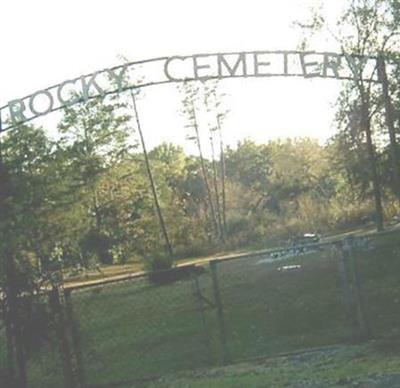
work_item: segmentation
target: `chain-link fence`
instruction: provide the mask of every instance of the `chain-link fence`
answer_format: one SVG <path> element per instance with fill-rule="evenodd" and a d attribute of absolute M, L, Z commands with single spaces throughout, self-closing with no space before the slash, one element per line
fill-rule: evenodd
<path fill-rule="evenodd" d="M 273 250 L 222 258 L 196 266 L 182 267 L 152 275 L 137 276 L 132 279 L 108 284 L 52 291 L 24 302 L 24 338 L 28 387 L 107 387 L 117 384 L 129 386 L 182 370 L 192 369 L 342 343 L 358 342 L 372 338 L 391 338 L 400 336 L 400 288 L 398 284 L 398 272 L 400 268 L 400 233 L 392 232 L 361 237 L 349 237 L 342 240 L 309 245 L 295 245 Z M 6 319 L 0 325 L 0 366 L 2 371 L 8 369 Z"/>
<path fill-rule="evenodd" d="M 122 382 L 132 382 L 157 376 L 161 374 L 210 364 L 210 355 L 204 330 L 194 294 L 195 274 L 187 271 L 184 279 L 162 285 L 155 285 L 145 276 L 130 281 L 73 292 L 71 296 L 75 316 L 79 321 L 82 352 L 86 375 L 86 381 L 88 385 Z"/>
<path fill-rule="evenodd" d="M 3 306 L 4 305 L 0 304 L 0 386 L 5 386 L 6 381 L 7 369 L 7 342 L 6 329 L 5 325 L 4 316 Z"/>
<path fill-rule="evenodd" d="M 348 243 L 349 254 L 347 259 L 353 278 L 354 288 L 359 290 L 357 294 L 353 297 L 356 301 L 353 310 L 353 321 L 358 322 L 363 328 L 367 337 L 378 338 L 384 337 L 390 339 L 399 335 L 400 325 L 400 287 L 399 283 L 400 263 L 400 233 L 384 233 L 356 239 Z"/>
<path fill-rule="evenodd" d="M 343 342 L 348 338 L 349 327 L 344 317 L 341 301 L 338 267 L 338 252 L 334 245 L 320 245 L 312 248 L 296 247 L 285 250 L 215 263 L 218 269 L 218 278 L 224 314 L 223 322 L 226 339 L 226 357 L 230 361 L 280 353 L 308 347 L 315 347 Z"/>
<path fill-rule="evenodd" d="M 64 386 L 62 342 L 64 338 L 60 334 L 60 316 L 63 312 L 63 306 L 58 296 L 52 292 L 38 295 L 27 295 L 19 296 L 13 309 L 3 293 L 1 303 L 0 338 L 0 386 L 18 388 L 27 386 L 36 387 L 49 387 Z"/>

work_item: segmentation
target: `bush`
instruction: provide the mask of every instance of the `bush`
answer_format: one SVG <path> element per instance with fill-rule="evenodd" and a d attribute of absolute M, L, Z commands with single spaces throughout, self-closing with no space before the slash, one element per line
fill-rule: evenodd
<path fill-rule="evenodd" d="M 182 280 L 189 279 L 195 274 L 200 274 L 205 272 L 205 269 L 202 267 L 197 267 L 194 265 L 186 265 L 188 266 L 176 267 L 165 270 L 156 272 L 149 272 L 149 280 L 153 283 L 157 285 L 163 285 L 171 283 Z"/>
<path fill-rule="evenodd" d="M 148 276 L 150 281 L 157 285 L 161 285 L 166 284 L 187 278 L 189 278 L 194 267 L 195 266 L 175 267 L 173 268 L 174 261 L 171 257 L 164 255 L 158 255 L 160 256 L 155 256 L 150 259 L 146 261 L 146 268 L 149 272 Z"/>
<path fill-rule="evenodd" d="M 80 243 L 83 255 L 88 258 L 95 256 L 100 263 L 105 264 L 112 264 L 113 260 L 112 253 L 111 255 L 112 242 L 110 237 L 104 233 L 92 229 L 83 237 Z"/>
<path fill-rule="evenodd" d="M 147 271 L 152 272 L 160 271 L 164 271 L 169 269 L 172 268 L 174 262 L 172 258 L 168 256 L 162 255 L 158 256 L 156 256 L 146 260 L 145 266 Z"/>

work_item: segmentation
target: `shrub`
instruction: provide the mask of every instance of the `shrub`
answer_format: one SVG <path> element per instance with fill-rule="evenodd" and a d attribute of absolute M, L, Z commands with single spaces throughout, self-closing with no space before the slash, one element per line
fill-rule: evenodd
<path fill-rule="evenodd" d="M 194 265 L 189 265 L 185 266 L 172 268 L 166 270 L 155 272 L 149 272 L 149 280 L 153 283 L 157 285 L 163 285 L 171 283 L 182 280 L 189 279 L 195 274 L 200 274 L 206 271 L 203 267 L 197 267 Z"/>
<path fill-rule="evenodd" d="M 87 258 L 95 256 L 100 263 L 105 264 L 110 264 L 114 261 L 111 253 L 112 243 L 111 238 L 103 232 L 91 229 L 83 238 L 80 243 L 83 255 Z"/>
<path fill-rule="evenodd" d="M 151 258 L 146 260 L 145 265 L 147 271 L 151 272 L 164 271 L 169 269 L 172 268 L 173 264 L 174 263 L 172 258 L 168 256 L 164 255 L 159 255 L 161 256 L 155 256 Z"/>

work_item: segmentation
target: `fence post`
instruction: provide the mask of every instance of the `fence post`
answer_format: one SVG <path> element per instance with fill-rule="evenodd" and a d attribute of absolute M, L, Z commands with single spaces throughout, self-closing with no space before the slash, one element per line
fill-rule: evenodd
<path fill-rule="evenodd" d="M 341 253 L 339 259 L 338 266 L 341 284 L 342 298 L 345 310 L 346 320 L 350 324 L 351 328 L 351 341 L 356 343 L 357 333 L 357 323 L 354 311 L 352 291 L 350 279 L 349 268 L 348 252 L 344 249 L 343 245 L 343 241 L 340 241 L 339 246 Z"/>
<path fill-rule="evenodd" d="M 74 315 L 73 305 L 71 295 L 72 291 L 68 289 L 64 291 L 64 297 L 65 301 L 67 322 L 71 332 L 72 346 L 76 362 L 77 381 L 80 387 L 86 387 L 86 375 L 85 371 L 82 351 L 80 331 L 78 322 Z"/>
<path fill-rule="evenodd" d="M 65 322 L 63 307 L 60 298 L 60 294 L 58 286 L 53 286 L 53 288 L 50 292 L 49 296 L 50 300 L 50 305 L 53 312 L 54 319 L 57 338 L 61 355 L 63 366 L 63 372 L 64 378 L 65 388 L 75 388 L 74 379 L 74 374 L 72 364 L 71 350 L 68 338 L 68 334 Z"/>
<path fill-rule="evenodd" d="M 227 348 L 226 339 L 226 330 L 224 316 L 223 307 L 220 294 L 218 279 L 217 267 L 217 263 L 214 259 L 209 263 L 211 272 L 213 288 L 214 297 L 217 310 L 217 314 L 219 329 L 221 344 L 222 355 L 221 360 L 224 365 L 228 360 Z"/>
<path fill-rule="evenodd" d="M 343 287 L 350 289 L 347 296 L 349 299 L 347 303 L 350 307 L 350 311 L 353 330 L 353 341 L 356 342 L 364 340 L 369 337 L 369 326 L 366 318 L 362 286 L 357 261 L 354 250 L 354 239 L 351 235 L 342 240 L 341 245 L 343 265 L 345 269 L 346 277 L 345 282 L 348 284 Z"/>
<path fill-rule="evenodd" d="M 204 331 L 205 338 L 207 350 L 208 350 L 210 358 L 210 362 L 212 365 L 213 361 L 213 358 L 210 341 L 210 335 L 207 324 L 205 315 L 205 311 L 204 302 L 202 296 L 197 271 L 193 270 L 192 269 L 191 274 L 193 281 L 194 291 L 193 293 L 195 297 L 198 309 L 199 310 L 202 323 Z"/>
<path fill-rule="evenodd" d="M 354 282 L 355 288 L 356 311 L 357 317 L 359 323 L 360 331 L 360 340 L 367 340 L 370 336 L 370 330 L 369 323 L 367 317 L 364 298 L 364 293 L 361 275 L 358 264 L 358 259 L 354 251 L 354 241 L 352 238 L 348 240 L 349 244 L 350 261 L 351 263 Z"/>

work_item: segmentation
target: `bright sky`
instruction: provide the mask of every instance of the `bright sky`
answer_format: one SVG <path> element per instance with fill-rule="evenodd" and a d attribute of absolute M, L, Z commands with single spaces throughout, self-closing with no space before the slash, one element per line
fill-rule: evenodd
<path fill-rule="evenodd" d="M 1 6 L 1 18 L 0 29 L 1 39 L 0 106 L 11 100 L 77 76 L 120 64 L 119 55 L 123 55 L 131 61 L 154 57 L 211 52 L 286 49 L 296 49 L 300 38 L 297 31 L 289 27 L 293 21 L 307 14 L 308 8 L 315 0 L 249 0 L 245 2 L 232 0 L 143 0 L 139 1 L 107 0 L 3 0 Z M 261 141 L 279 137 L 310 136 L 318 139 L 322 142 L 333 133 L 332 120 L 334 112 L 331 106 L 337 96 L 339 81 L 291 79 L 277 79 L 229 80 L 222 83 L 223 91 L 229 94 L 224 103 L 232 110 L 224 125 L 224 132 L 228 143 L 233 145 L 240 139 L 248 137 Z M 174 84 L 146 90 L 146 94 L 139 107 L 143 130 L 150 147 L 165 139 L 185 145 L 184 140 L 187 131 L 182 118 L 178 117 L 179 97 Z M 330 15 L 337 13 L 342 0 L 326 0 L 325 4 Z M 45 120 L 41 119 L 39 123 L 54 127 L 55 115 Z M 330 50 L 321 39 L 316 50 Z M 190 151 L 186 143 L 185 148 Z"/>

